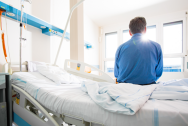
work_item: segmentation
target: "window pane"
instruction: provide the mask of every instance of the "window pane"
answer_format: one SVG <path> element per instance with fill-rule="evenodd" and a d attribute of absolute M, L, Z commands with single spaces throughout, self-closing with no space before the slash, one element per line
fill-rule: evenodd
<path fill-rule="evenodd" d="M 113 32 L 115 33 L 109 33 L 105 34 L 105 57 L 108 58 L 114 58 L 115 56 L 115 55 L 117 48 L 118 41 L 116 40 L 118 40 L 117 36 L 117 32 Z"/>
<path fill-rule="evenodd" d="M 165 72 L 182 72 L 183 64 L 183 58 L 164 58 L 164 60 L 163 65 L 164 63 L 163 70 Z"/>
<path fill-rule="evenodd" d="M 131 37 L 129 33 L 129 30 L 124 30 L 123 33 L 123 43 L 126 42 L 131 39 Z"/>
<path fill-rule="evenodd" d="M 164 54 L 168 54 L 181 53 L 183 52 L 183 21 L 181 21 L 177 22 L 167 23 L 163 25 L 163 31 L 164 33 L 163 32 L 164 48 Z"/>
<path fill-rule="evenodd" d="M 110 73 L 114 72 L 114 65 L 115 61 L 105 61 L 105 66 L 104 64 L 105 68 L 105 72 Z"/>
<path fill-rule="evenodd" d="M 147 26 L 147 28 L 146 35 L 145 35 L 147 39 L 151 40 L 156 42 L 156 26 L 155 25 L 153 26 Z"/>
<path fill-rule="evenodd" d="M 147 30 L 145 36 L 147 39 L 151 40 L 156 42 L 156 25 L 152 26 L 147 26 Z M 126 42 L 131 39 L 131 37 L 129 33 L 129 30 L 124 30 L 123 33 L 123 42 Z"/>

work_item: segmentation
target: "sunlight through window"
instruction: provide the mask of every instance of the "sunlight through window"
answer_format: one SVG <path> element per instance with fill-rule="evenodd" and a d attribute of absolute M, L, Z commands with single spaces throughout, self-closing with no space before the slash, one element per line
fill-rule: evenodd
<path fill-rule="evenodd" d="M 108 58 L 114 58 L 115 57 L 115 53 L 117 49 L 118 43 L 117 32 L 112 32 L 114 33 L 106 33 L 105 36 L 106 40 L 105 38 L 105 57 Z"/>

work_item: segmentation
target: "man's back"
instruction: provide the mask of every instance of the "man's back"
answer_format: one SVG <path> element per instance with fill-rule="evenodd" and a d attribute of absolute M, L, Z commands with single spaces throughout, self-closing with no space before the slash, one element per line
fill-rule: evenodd
<path fill-rule="evenodd" d="M 115 60 L 115 66 L 114 70 L 115 78 L 116 76 L 118 82 L 126 83 L 143 84 L 149 84 L 155 82 L 162 75 L 163 69 L 163 57 L 161 48 L 159 44 L 155 42 L 148 40 L 144 40 L 141 33 L 136 33 L 138 34 L 134 34 L 132 38 L 128 41 L 121 45 L 118 49 L 116 53 Z"/>

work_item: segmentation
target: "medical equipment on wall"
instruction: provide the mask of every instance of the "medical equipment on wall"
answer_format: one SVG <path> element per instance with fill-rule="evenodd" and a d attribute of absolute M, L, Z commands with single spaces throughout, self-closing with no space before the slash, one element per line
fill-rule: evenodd
<path fill-rule="evenodd" d="M 86 41 L 84 42 L 85 44 L 83 45 L 87 48 L 85 49 L 89 49 L 93 48 L 92 44 Z"/>
<path fill-rule="evenodd" d="M 24 3 L 25 1 L 30 3 L 30 5 L 32 1 L 30 0 L 21 0 L 21 13 L 20 26 L 20 71 L 22 71 L 22 40 L 25 41 L 26 39 L 22 37 L 23 31 L 23 26 L 25 29 L 25 25 L 23 25 L 22 21 L 23 13 Z"/>
<path fill-rule="evenodd" d="M 54 35 L 62 37 L 64 30 L 61 29 L 42 20 L 36 17 L 29 14 L 24 13 L 24 15 L 22 19 L 22 23 L 26 23 L 26 25 L 30 25 L 39 29 L 41 29 L 42 34 L 44 34 L 50 36 L 54 36 Z M 10 5 L 4 3 L 0 1 L 0 9 L 4 10 L 6 11 L 7 17 L 18 22 L 19 23 L 20 23 L 21 11 L 17 9 Z M 68 40 L 70 40 L 70 35 L 67 31 L 64 38 Z M 31 3 L 31 1 L 27 1 L 30 3 Z M 5 16 L 5 13 L 2 14 Z M 27 11 L 27 8 L 26 9 Z"/>
<path fill-rule="evenodd" d="M 71 8 L 69 15 L 67 20 L 66 25 L 64 29 L 64 30 L 60 43 L 57 54 L 55 60 L 54 65 L 56 65 L 58 56 L 59 56 L 59 53 L 61 49 L 61 46 L 63 42 L 64 37 L 66 33 L 67 27 L 68 25 L 73 12 L 80 4 L 84 2 L 84 0 L 80 0 L 78 3 Z"/>

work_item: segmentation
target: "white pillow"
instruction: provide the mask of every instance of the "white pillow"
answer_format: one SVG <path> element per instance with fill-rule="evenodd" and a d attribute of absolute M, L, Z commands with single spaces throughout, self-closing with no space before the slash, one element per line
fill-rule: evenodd
<path fill-rule="evenodd" d="M 31 61 L 27 61 L 28 63 L 27 67 L 28 65 L 28 72 L 37 72 L 37 65 L 46 65 L 48 63 L 43 62 Z"/>
<path fill-rule="evenodd" d="M 80 78 L 68 73 L 64 70 L 60 68 L 53 66 L 41 65 L 37 65 L 37 68 L 38 72 L 45 76 L 53 81 L 58 84 L 72 84 L 72 83 L 76 84 L 81 83 L 81 82 Z"/>

